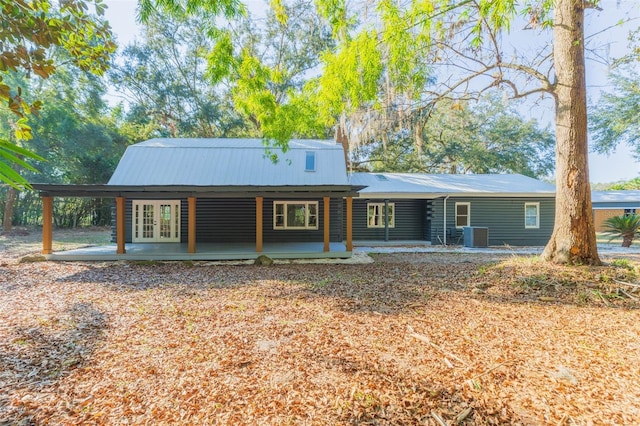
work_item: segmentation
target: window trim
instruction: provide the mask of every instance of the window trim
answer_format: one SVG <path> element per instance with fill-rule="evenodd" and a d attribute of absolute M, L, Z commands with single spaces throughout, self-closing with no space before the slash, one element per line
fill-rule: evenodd
<path fill-rule="evenodd" d="M 385 202 L 368 202 L 366 210 L 366 218 L 367 228 L 376 229 L 385 228 L 384 212 Z M 381 218 L 381 225 L 374 225 L 370 224 L 369 219 L 369 213 L 370 207 L 378 207 L 380 212 Z M 395 203 L 391 202 L 385 204 L 389 205 L 389 210 L 392 212 L 389 216 L 389 228 L 395 228 Z"/>
<path fill-rule="evenodd" d="M 454 223 L 456 228 L 459 229 L 470 226 L 471 222 L 471 203 L 469 202 L 455 202 L 454 207 Z M 462 205 L 467 206 L 467 221 L 466 225 L 458 225 L 458 206 L 464 206 Z"/>
<path fill-rule="evenodd" d="M 524 225 L 525 229 L 539 229 L 540 227 L 540 202 L 525 202 L 524 205 Z M 527 207 L 530 206 L 535 206 L 536 208 L 536 224 L 534 225 L 527 225 Z"/>
<path fill-rule="evenodd" d="M 278 200 L 273 202 L 273 230 L 319 230 L 319 205 L 318 201 L 298 201 L 288 200 L 286 201 Z M 305 212 L 305 226 L 287 226 L 287 205 L 304 204 Z M 283 205 L 284 223 L 281 227 L 277 225 L 277 217 L 276 213 L 277 207 L 279 204 Z M 315 206 L 316 218 L 316 222 L 315 226 L 309 226 L 309 206 L 311 205 Z"/>

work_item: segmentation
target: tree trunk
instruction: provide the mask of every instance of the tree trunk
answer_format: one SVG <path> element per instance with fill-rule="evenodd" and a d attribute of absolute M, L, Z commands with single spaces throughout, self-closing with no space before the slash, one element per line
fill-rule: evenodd
<path fill-rule="evenodd" d="M 9 187 L 7 191 L 7 196 L 6 203 L 4 209 L 3 232 L 8 232 L 12 230 L 12 223 L 15 204 L 17 197 L 17 191 L 14 187 Z"/>
<path fill-rule="evenodd" d="M 542 255 L 542 259 L 556 263 L 562 263 L 596 265 L 600 264 L 597 249 L 595 231 L 592 214 L 591 193 L 588 170 L 587 120 L 584 51 L 584 0 L 557 0 L 554 9 L 554 44 L 553 49 L 556 83 L 554 92 L 556 105 L 556 198 L 555 221 L 552 235 Z"/>

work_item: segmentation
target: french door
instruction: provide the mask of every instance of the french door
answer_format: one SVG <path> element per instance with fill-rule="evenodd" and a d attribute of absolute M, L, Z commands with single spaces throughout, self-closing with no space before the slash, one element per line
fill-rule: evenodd
<path fill-rule="evenodd" d="M 180 242 L 180 200 L 163 200 L 159 201 L 143 200 L 134 200 L 132 205 L 133 209 L 133 229 L 132 242 Z"/>

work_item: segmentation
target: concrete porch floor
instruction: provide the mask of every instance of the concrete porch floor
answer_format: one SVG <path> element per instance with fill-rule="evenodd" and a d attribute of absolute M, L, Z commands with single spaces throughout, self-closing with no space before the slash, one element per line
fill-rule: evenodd
<path fill-rule="evenodd" d="M 147 243 L 125 244 L 126 254 L 116 254 L 116 244 L 88 247 L 71 250 L 55 252 L 44 257 L 49 260 L 60 261 L 105 261 L 128 260 L 165 260 L 174 261 L 197 260 L 243 260 L 254 259 L 263 254 L 275 259 L 334 258 L 351 258 L 352 252 L 346 250 L 346 246 L 341 243 L 330 243 L 330 252 L 323 252 L 323 242 L 309 242 L 305 243 L 264 243 L 262 253 L 255 252 L 255 244 L 243 243 L 201 243 L 196 245 L 196 253 L 187 253 L 187 244 L 179 243 L 163 243 L 159 244 Z"/>

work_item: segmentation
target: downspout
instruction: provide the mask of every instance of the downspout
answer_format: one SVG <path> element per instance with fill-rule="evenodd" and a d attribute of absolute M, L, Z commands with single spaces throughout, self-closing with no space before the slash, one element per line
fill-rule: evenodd
<path fill-rule="evenodd" d="M 389 207 L 389 200 L 385 198 L 385 217 L 384 215 L 385 221 L 385 241 L 389 241 L 389 219 L 388 215 Z"/>
<path fill-rule="evenodd" d="M 443 238 L 444 244 L 446 247 L 447 243 L 447 201 L 450 197 L 450 195 L 448 195 L 444 198 L 443 207 L 443 231 L 444 233 Z"/>

